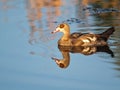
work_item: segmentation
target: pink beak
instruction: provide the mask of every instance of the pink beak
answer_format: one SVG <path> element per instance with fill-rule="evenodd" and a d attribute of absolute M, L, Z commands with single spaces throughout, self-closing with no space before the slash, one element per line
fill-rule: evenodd
<path fill-rule="evenodd" d="M 57 29 L 51 32 L 53 34 L 59 32 L 60 30 L 56 28 Z"/>
<path fill-rule="evenodd" d="M 59 63 L 60 60 L 56 58 L 52 57 L 53 60 L 57 63 Z"/>

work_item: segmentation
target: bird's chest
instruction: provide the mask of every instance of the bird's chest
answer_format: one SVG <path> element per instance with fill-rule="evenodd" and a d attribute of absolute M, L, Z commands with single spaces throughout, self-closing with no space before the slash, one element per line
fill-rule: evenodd
<path fill-rule="evenodd" d="M 58 45 L 65 46 L 72 46 L 71 40 L 69 39 L 61 39 L 58 41 Z"/>

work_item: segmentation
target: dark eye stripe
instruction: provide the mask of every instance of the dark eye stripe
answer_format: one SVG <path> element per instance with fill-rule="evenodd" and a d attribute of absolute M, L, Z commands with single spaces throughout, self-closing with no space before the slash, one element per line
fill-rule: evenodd
<path fill-rule="evenodd" d="M 60 28 L 63 28 L 64 26 L 64 24 L 60 24 Z"/>

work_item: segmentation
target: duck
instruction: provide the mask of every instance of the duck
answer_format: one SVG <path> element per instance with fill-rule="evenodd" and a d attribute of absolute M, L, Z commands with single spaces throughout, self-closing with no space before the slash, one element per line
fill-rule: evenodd
<path fill-rule="evenodd" d="M 62 23 L 58 25 L 55 30 L 50 33 L 54 34 L 58 32 L 62 32 L 63 33 L 62 37 L 58 40 L 58 45 L 61 46 L 67 46 L 71 47 L 80 46 L 102 46 L 107 45 L 107 41 L 111 34 L 114 34 L 112 33 L 116 30 L 115 29 L 113 26 L 109 28 L 105 31 L 99 34 L 89 33 L 87 33 L 75 32 L 71 34 L 70 32 L 70 28 L 69 24 L 65 23 Z"/>

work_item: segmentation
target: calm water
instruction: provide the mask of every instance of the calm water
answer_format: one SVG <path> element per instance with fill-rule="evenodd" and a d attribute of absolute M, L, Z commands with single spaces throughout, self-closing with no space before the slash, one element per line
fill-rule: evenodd
<path fill-rule="evenodd" d="M 0 42 L 1 40 L 0 47 L 0 90 L 57 90 L 99 90 L 119 90 L 120 88 L 120 28 L 120 1 L 118 0 L 59 0 L 0 0 Z M 62 55 L 60 51 L 57 46 L 57 40 L 61 37 L 62 33 L 52 34 L 51 35 L 51 31 L 53 31 L 57 25 L 64 22 L 69 23 L 71 28 L 71 32 L 85 32 L 100 33 L 104 31 L 109 27 L 114 26 L 116 30 L 110 38 L 108 42 L 109 44 L 109 48 L 114 54 L 114 58 L 113 55 L 105 52 L 97 52 L 93 54 L 89 55 L 85 55 L 80 52 L 76 53 L 70 53 L 70 65 L 66 69 L 62 69 L 57 66 L 55 62 L 50 57 L 62 58 Z"/>

